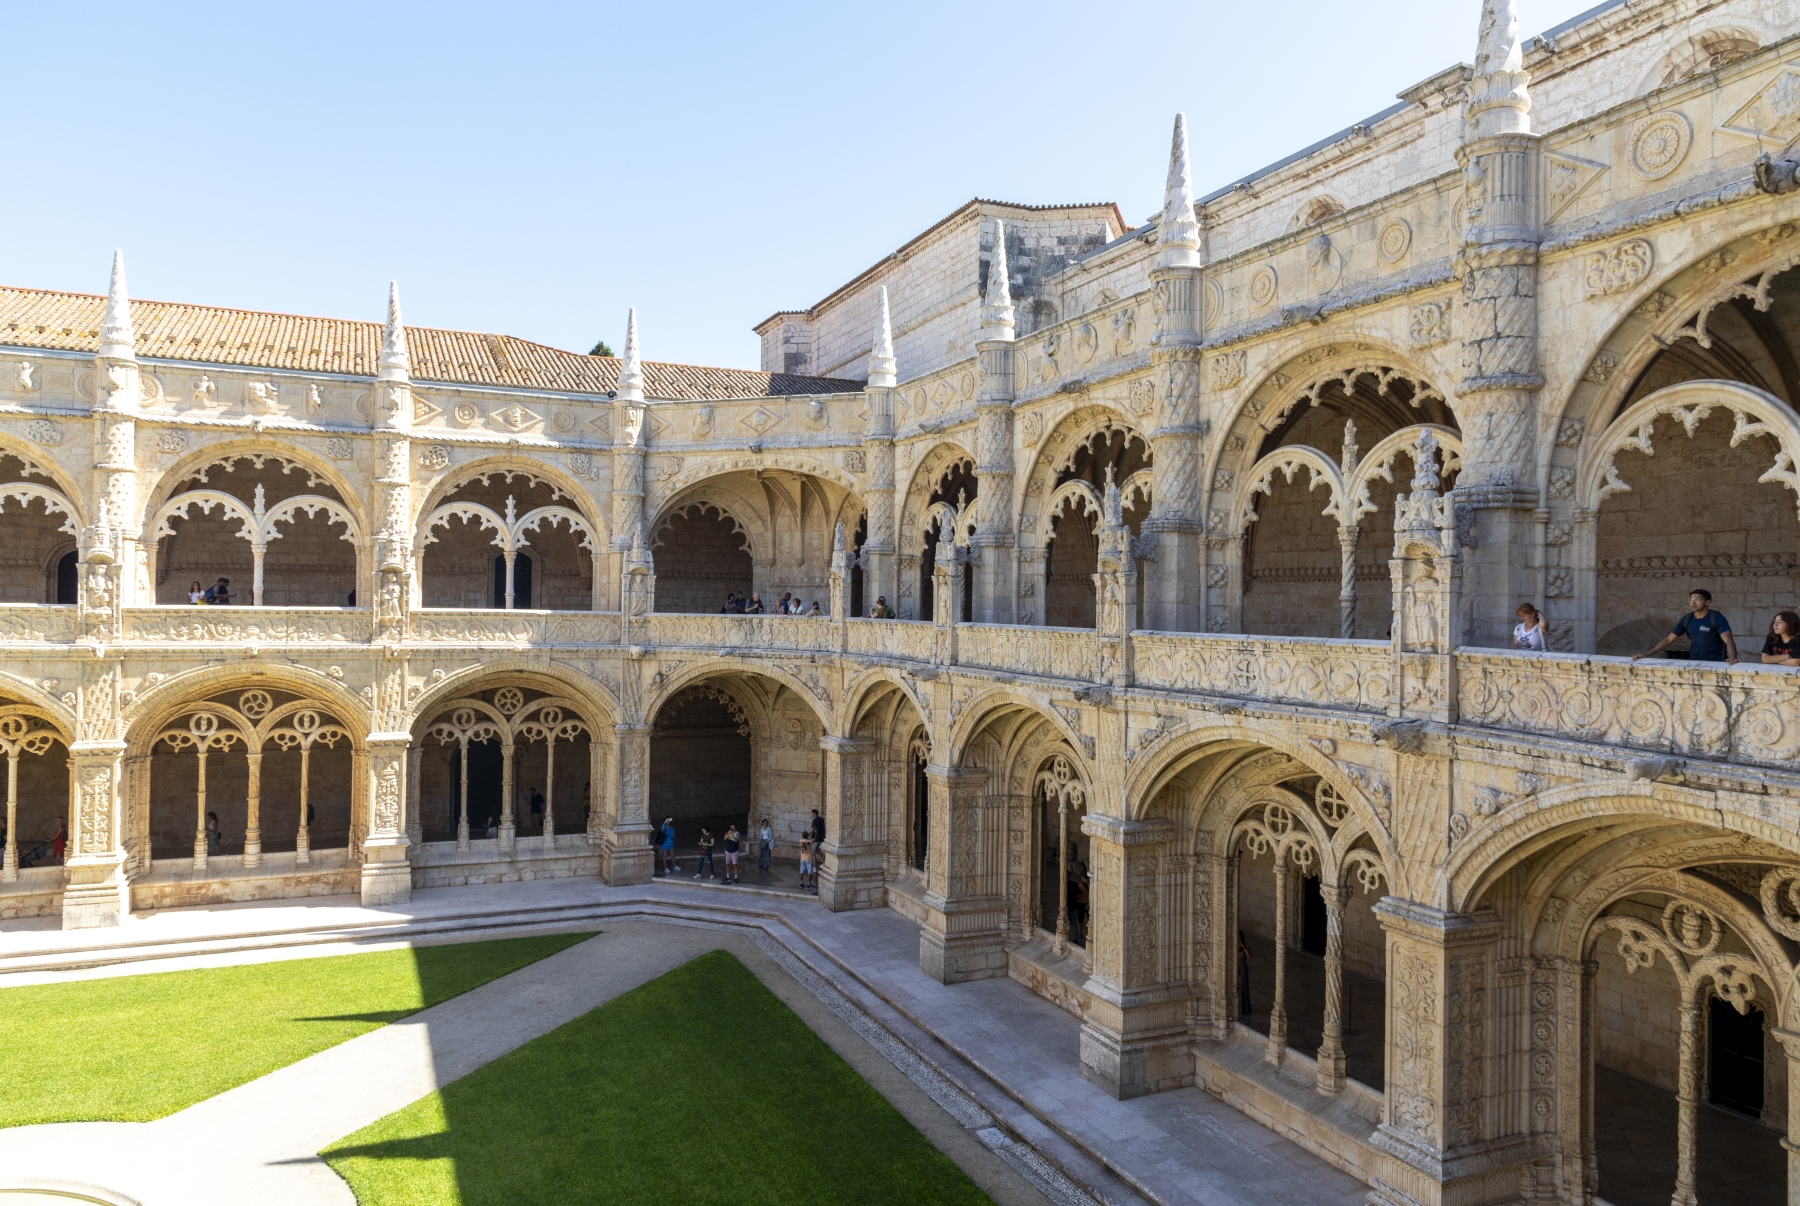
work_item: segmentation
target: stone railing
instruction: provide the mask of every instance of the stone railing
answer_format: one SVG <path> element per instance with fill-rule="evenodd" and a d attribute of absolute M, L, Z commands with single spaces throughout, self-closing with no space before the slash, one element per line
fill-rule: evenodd
<path fill-rule="evenodd" d="M 1092 629 L 1077 629 L 970 624 L 957 627 L 957 662 L 961 665 L 1042 676 L 1092 681 L 1097 669 L 1099 646 Z"/>
<path fill-rule="evenodd" d="M 742 650 L 791 650 L 824 651 L 835 649 L 836 629 L 827 619 L 790 616 L 662 613 L 647 617 L 646 634 L 649 643 L 660 645 Z"/>
<path fill-rule="evenodd" d="M 1393 654 L 1387 642 L 1142 632 L 1133 635 L 1134 681 L 1139 686 L 1338 707 L 1370 712 L 1387 711 Z"/>
<path fill-rule="evenodd" d="M 1663 753 L 1709 757 L 1790 769 L 1800 760 L 1800 673 L 1782 668 L 1655 659 L 1634 663 L 1624 658 L 1555 654 L 1525 655 L 1465 649 L 1458 651 L 1460 719 L 1463 723 L 1526 731 Z"/>
<path fill-rule="evenodd" d="M 123 638 L 130 642 L 165 643 L 292 644 L 367 643 L 372 635 L 372 615 L 367 609 L 337 608 L 269 608 L 180 605 L 124 609 Z"/>
<path fill-rule="evenodd" d="M 889 657 L 926 662 L 932 660 L 935 640 L 933 624 L 922 621 L 851 619 L 847 623 L 846 651 L 851 655 Z"/>
<path fill-rule="evenodd" d="M 27 643 L 66 643 L 74 640 L 77 608 L 73 605 L 5 604 L 0 606 L 0 641 Z"/>
<path fill-rule="evenodd" d="M 617 613 L 503 610 L 497 609 L 420 609 L 412 613 L 412 637 L 417 641 L 438 644 L 516 645 L 617 645 L 620 639 L 620 619 Z"/>

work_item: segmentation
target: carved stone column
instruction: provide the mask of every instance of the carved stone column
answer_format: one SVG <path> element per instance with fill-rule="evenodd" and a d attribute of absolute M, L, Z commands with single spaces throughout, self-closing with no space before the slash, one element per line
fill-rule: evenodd
<path fill-rule="evenodd" d="M 1094 581 L 1096 612 L 1096 635 L 1100 649 L 1095 679 L 1119 688 L 1130 685 L 1132 674 L 1129 637 L 1137 612 L 1138 578 L 1130 533 L 1123 520 L 1120 492 L 1109 471 L 1103 504 L 1102 522 L 1097 532 L 1098 546 Z"/>
<path fill-rule="evenodd" d="M 1464 442 L 1463 467 L 1455 493 L 1469 546 L 1466 625 L 1459 616 L 1448 643 L 1507 647 L 1516 603 L 1535 595 L 1538 418 L 1537 395 L 1545 384 L 1537 363 L 1540 146 L 1530 122 L 1529 74 L 1524 71 L 1515 8 L 1502 0 L 1486 0 L 1466 115 L 1467 140 L 1456 153 L 1464 178 L 1464 215 L 1468 226 L 1455 267 L 1462 284 L 1463 376 L 1453 400 Z"/>
<path fill-rule="evenodd" d="M 988 774 L 983 770 L 950 768 L 934 764 L 925 768 L 929 789 L 929 857 L 927 870 L 926 919 L 920 935 L 920 969 L 943 984 L 1003 975 L 1007 973 L 1007 955 L 1003 945 L 1007 915 L 1000 844 L 1001 805 L 987 798 Z"/>
<path fill-rule="evenodd" d="M 879 907 L 886 903 L 883 876 L 884 835 L 874 829 L 869 787 L 874 768 L 875 739 L 867 737 L 849 738 L 825 736 L 819 745 L 823 753 L 825 819 L 827 836 L 823 848 L 825 859 L 818 879 L 819 899 L 832 911 Z"/>
<path fill-rule="evenodd" d="M 966 551 L 955 543 L 956 519 L 946 519 L 940 526 L 933 570 L 933 623 L 935 627 L 933 654 L 933 662 L 940 665 L 953 665 L 956 660 L 956 626 L 960 617 L 963 595 L 963 576 L 967 571 Z"/>
<path fill-rule="evenodd" d="M 407 771 L 406 830 L 410 841 L 416 845 L 423 844 L 423 831 L 420 798 L 421 766 L 424 747 L 416 742 L 410 749 Z M 466 812 L 467 792 L 467 739 L 461 742 L 461 796 L 457 834 L 457 849 L 467 851 L 469 836 Z"/>
<path fill-rule="evenodd" d="M 1389 896 L 1373 907 L 1387 934 L 1387 1067 L 1384 1117 L 1370 1141 L 1406 1165 L 1409 1176 L 1377 1182 L 1368 1198 L 1376 1206 L 1432 1206 L 1515 1201 L 1533 1150 L 1528 1136 L 1510 1132 L 1515 1120 L 1499 1107 L 1501 1088 L 1495 1068 L 1497 1050 L 1507 1039 L 1491 1005 L 1496 989 L 1495 948 L 1502 924 L 1497 914 L 1453 914 Z"/>
<path fill-rule="evenodd" d="M 1787 1153 L 1787 1180 L 1783 1202 L 1788 1206 L 1800 1206 L 1800 1033 L 1779 1027 L 1771 1029 L 1772 1036 L 1779 1040 L 1786 1060 L 1787 1104 L 1787 1130 L 1781 1145 Z"/>
<path fill-rule="evenodd" d="M 247 752 L 246 830 L 242 865 L 246 868 L 259 867 L 262 861 L 261 824 L 261 774 L 262 752 L 254 749 Z"/>
<path fill-rule="evenodd" d="M 1082 830 L 1091 840 L 1089 865 L 1091 921 L 1087 952 L 1092 972 L 1084 986 L 1094 1005 L 1081 1031 L 1081 1075 L 1122 1100 L 1192 1083 L 1194 1068 L 1190 1045 L 1187 984 L 1173 976 L 1171 954 L 1190 941 L 1186 920 L 1172 902 L 1186 898 L 1186 864 L 1169 849 L 1175 826 L 1166 816 L 1130 821 L 1091 813 L 1083 819 Z"/>
<path fill-rule="evenodd" d="M 1358 600 L 1356 580 L 1357 560 L 1357 549 L 1360 529 L 1356 524 L 1340 525 L 1338 532 L 1341 558 L 1340 571 L 1340 636 L 1344 639 L 1355 639 Z"/>
<path fill-rule="evenodd" d="M 405 832 L 406 773 L 412 736 L 405 732 L 373 733 L 368 740 L 368 829 L 362 847 L 361 901 L 366 907 L 409 902 L 412 884 L 408 853 L 411 844 Z"/>
<path fill-rule="evenodd" d="M 617 802 L 616 820 L 602 838 L 601 851 L 602 877 L 612 886 L 650 882 L 654 871 L 654 852 L 651 845 L 652 825 L 647 815 L 650 756 L 650 726 L 642 723 L 614 725 L 618 755 L 614 797 Z M 627 672 L 636 673 L 636 666 L 627 666 Z"/>
<path fill-rule="evenodd" d="M 129 912 L 129 888 L 122 845 L 123 825 L 121 789 L 125 744 L 117 740 L 77 741 L 70 749 L 71 807 L 72 818 L 65 861 L 66 877 L 62 908 L 64 929 L 94 928 L 118 925 Z"/>
<path fill-rule="evenodd" d="M 898 615 L 897 534 L 895 519 L 895 452 L 892 431 L 892 395 L 890 391 L 870 391 L 870 430 L 863 442 L 867 468 L 868 535 L 861 552 L 864 581 L 864 613 L 874 606 L 876 599 L 885 597 Z M 878 417 L 885 422 L 885 428 L 877 428 Z"/>
<path fill-rule="evenodd" d="M 1013 624 L 1016 606 L 1016 542 L 1012 517 L 1015 478 L 1011 402 L 1011 342 L 981 345 L 982 384 L 977 406 L 977 472 L 981 489 L 976 530 L 970 540 L 974 555 L 973 620 L 978 623 Z M 989 365 L 1004 362 L 1004 370 Z"/>
<path fill-rule="evenodd" d="M 1317 1057 L 1317 1088 L 1322 1095 L 1333 1095 L 1345 1088 L 1346 1060 L 1343 1044 L 1343 944 L 1342 937 L 1344 910 L 1350 897 L 1350 888 L 1336 885 L 1320 886 L 1326 912 L 1326 948 L 1324 959 L 1326 982 L 1322 1040 Z"/>

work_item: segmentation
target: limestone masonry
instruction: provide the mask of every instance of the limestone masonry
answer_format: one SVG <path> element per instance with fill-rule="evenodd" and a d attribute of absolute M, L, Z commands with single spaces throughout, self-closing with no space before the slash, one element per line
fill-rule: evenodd
<path fill-rule="evenodd" d="M 1123 1098 L 1196 1083 L 1364 1181 L 1380 1206 L 1596 1201 L 1607 1196 L 1606 1085 L 1623 1072 L 1677 1116 L 1672 1201 L 1706 1200 L 1701 1110 L 1749 1118 L 1800 1205 L 1800 670 L 1760 659 L 1773 616 L 1800 600 L 1800 0 L 1627 0 L 1525 40 L 1508 0 L 1486 0 L 1473 59 L 1404 90 L 1397 105 L 1229 187 L 1196 196 L 1206 149 L 1177 116 L 1162 213 L 1134 227 L 1110 204 L 970 203 L 810 308 L 762 322 L 761 373 L 645 362 L 633 314 L 620 359 L 580 356 L 509 337 L 404 327 L 395 288 L 382 325 L 129 300 L 122 257 L 103 296 L 0 288 L 0 744 L 9 768 L 0 915 L 105 927 L 136 908 L 358 892 L 366 904 L 406 902 L 413 887 L 583 876 L 626 885 L 653 877 L 653 827 L 772 823 L 784 859 L 816 807 L 824 814 L 823 906 L 894 909 L 918 925 L 920 966 L 943 982 L 1011 975 L 1081 1018 L 1083 1075 Z M 1740 663 L 1646 658 L 1699 587 L 1733 624 Z M 820 603 L 820 617 L 720 614 L 731 591 Z M 1546 616 L 1544 652 L 1513 648 L 1520 603 Z M 189 602 L 225 577 L 231 605 Z"/>

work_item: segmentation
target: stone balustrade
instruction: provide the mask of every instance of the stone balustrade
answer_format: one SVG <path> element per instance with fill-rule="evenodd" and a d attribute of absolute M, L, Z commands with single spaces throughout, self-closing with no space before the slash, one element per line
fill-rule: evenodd
<path fill-rule="evenodd" d="M 1461 723 L 1532 732 L 1667 754 L 1713 758 L 1792 769 L 1800 752 L 1800 672 L 1786 668 L 1656 659 L 1634 663 L 1626 658 L 1553 654 L 1525 655 L 1467 650 L 1458 652 L 1459 688 L 1458 709 Z"/>
<path fill-rule="evenodd" d="M 1735 667 L 1660 659 L 1634 663 L 1622 658 L 1462 649 L 1455 658 L 1458 723 L 1593 742 L 1669 756 L 1698 757 L 1780 768 L 1800 765 L 1800 672 L 1746 663 Z M 842 627 L 820 618 L 657 613 L 628 633 L 618 613 L 421 608 L 411 614 L 410 641 L 439 647 L 616 647 L 622 643 L 746 653 L 827 653 L 852 659 L 930 663 L 942 656 L 935 625 L 918 621 L 850 619 Z M 1394 654 L 1386 642 L 1142 631 L 1129 637 L 1132 687 L 1387 715 L 1392 697 Z M 352 608 L 205 608 L 169 606 L 124 609 L 123 633 L 126 643 L 313 646 L 370 644 L 375 638 L 371 612 Z M 975 624 L 957 624 L 954 663 L 967 669 L 1087 685 L 1100 672 L 1101 644 L 1091 630 Z M 0 605 L 0 645 L 65 645 L 76 641 L 76 609 L 70 606 Z"/>

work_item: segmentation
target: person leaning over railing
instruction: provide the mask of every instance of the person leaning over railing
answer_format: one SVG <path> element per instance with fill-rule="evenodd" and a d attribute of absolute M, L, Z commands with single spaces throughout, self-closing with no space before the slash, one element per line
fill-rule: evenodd
<path fill-rule="evenodd" d="M 1729 622 L 1723 614 L 1712 610 L 1710 592 L 1698 588 L 1689 593 L 1691 612 L 1677 620 L 1672 631 L 1647 652 L 1631 655 L 1634 662 L 1646 657 L 1658 655 L 1679 637 L 1686 636 L 1690 642 L 1688 661 L 1723 661 L 1730 665 L 1737 664 L 1739 656 Z"/>

